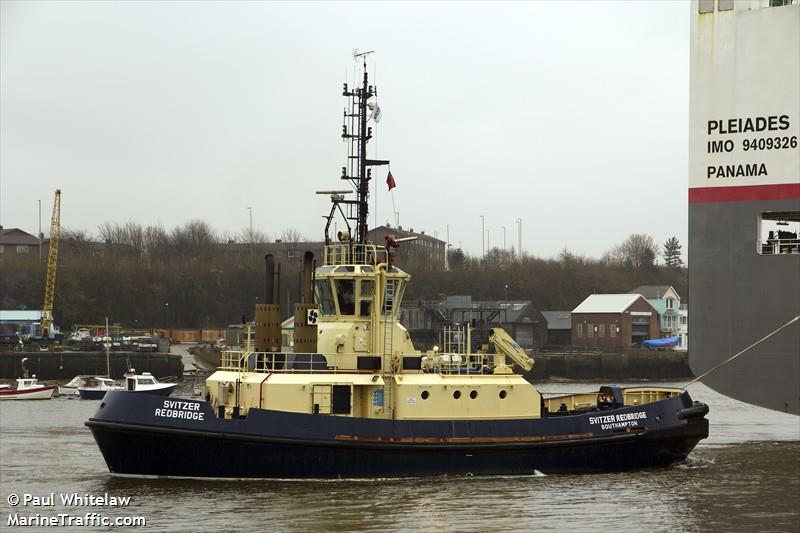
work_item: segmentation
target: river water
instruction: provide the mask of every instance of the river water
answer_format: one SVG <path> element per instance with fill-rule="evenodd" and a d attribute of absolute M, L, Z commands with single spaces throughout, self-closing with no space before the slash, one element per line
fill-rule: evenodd
<path fill-rule="evenodd" d="M 99 402 L 60 398 L 47 401 L 2 402 L 0 412 L 0 530 L 37 529 L 8 526 L 9 515 L 56 517 L 61 513 L 83 517 L 92 510 L 111 518 L 145 517 L 146 527 L 117 527 L 116 530 L 171 531 L 470 531 L 598 531 L 631 532 L 649 531 L 800 532 L 800 418 L 755 407 L 724 397 L 699 383 L 688 388 L 694 398 L 710 404 L 710 437 L 701 442 L 685 463 L 670 468 L 611 474 L 350 481 L 216 481 L 137 479 L 111 477 L 84 421 L 93 414 Z M 130 496 L 130 504 L 117 508 L 64 506 L 58 500 L 61 494 Z M 53 492 L 57 501 L 53 507 L 9 506 L 9 495 L 49 496 Z M 598 384 L 546 383 L 538 385 L 543 392 L 572 392 L 597 390 Z M 46 530 L 109 531 L 107 527 L 72 527 L 50 527 Z"/>

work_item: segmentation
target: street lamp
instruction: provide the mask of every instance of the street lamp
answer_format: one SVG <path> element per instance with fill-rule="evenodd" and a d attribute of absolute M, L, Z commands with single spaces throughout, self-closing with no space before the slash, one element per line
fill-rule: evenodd
<path fill-rule="evenodd" d="M 167 302 L 166 301 L 164 305 L 165 307 L 165 321 L 164 319 L 165 325 L 165 329 L 168 329 L 168 315 L 169 303 Z"/>
<path fill-rule="evenodd" d="M 504 301 L 508 302 L 507 291 L 509 286 L 510 285 L 506 284 L 504 286 Z"/>
<path fill-rule="evenodd" d="M 251 253 L 251 257 L 254 253 L 253 234 L 253 224 L 252 211 L 252 207 L 246 207 L 249 211 L 249 220 L 250 224 L 249 233 L 249 238 Z"/>
<path fill-rule="evenodd" d="M 522 243 L 521 234 L 521 229 L 522 219 L 517 217 L 516 222 L 518 226 L 518 251 L 517 251 L 520 258 L 522 257 L 522 250 L 521 241 Z"/>
<path fill-rule="evenodd" d="M 449 249 L 451 245 L 450 242 L 450 225 L 449 222 L 446 226 L 446 236 L 445 259 L 445 271 L 449 270 L 449 259 L 448 257 L 449 253 Z"/>
<path fill-rule="evenodd" d="M 41 264 L 42 258 L 42 238 L 43 236 L 41 226 L 41 201 L 39 198 L 38 203 L 38 209 L 39 227 L 38 240 L 39 256 L 39 260 Z"/>
<path fill-rule="evenodd" d="M 503 250 L 507 249 L 506 248 L 506 226 L 501 226 L 503 230 Z"/>
<path fill-rule="evenodd" d="M 484 215 L 480 215 L 482 228 L 482 258 L 485 258 L 485 219 Z"/>

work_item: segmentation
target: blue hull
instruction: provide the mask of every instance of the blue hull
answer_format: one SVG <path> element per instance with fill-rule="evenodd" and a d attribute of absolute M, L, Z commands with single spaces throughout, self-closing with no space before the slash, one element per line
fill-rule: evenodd
<path fill-rule="evenodd" d="M 91 389 L 78 389 L 80 399 L 91 400 L 98 400 L 103 399 L 108 391 L 107 390 Z"/>
<path fill-rule="evenodd" d="M 522 475 L 535 473 L 608 472 L 670 465 L 685 458 L 699 441 L 708 436 L 707 406 L 694 404 L 687 393 L 647 405 L 568 416 L 555 416 L 538 419 L 479 421 L 393 421 L 292 413 L 254 409 L 243 419 L 218 419 L 207 402 L 169 400 L 114 391 L 86 424 L 90 428 L 111 473 L 134 475 L 223 478 L 330 478 L 397 477 L 443 475 Z M 637 424 L 621 428 L 599 422 L 597 417 L 618 415 Z"/>

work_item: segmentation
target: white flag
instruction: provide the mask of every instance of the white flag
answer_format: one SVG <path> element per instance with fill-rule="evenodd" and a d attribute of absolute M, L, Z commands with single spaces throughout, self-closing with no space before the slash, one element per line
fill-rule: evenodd
<path fill-rule="evenodd" d="M 374 121 L 374 122 L 379 123 L 382 116 L 382 114 L 379 105 L 376 103 L 373 109 L 373 111 L 371 117 Z"/>

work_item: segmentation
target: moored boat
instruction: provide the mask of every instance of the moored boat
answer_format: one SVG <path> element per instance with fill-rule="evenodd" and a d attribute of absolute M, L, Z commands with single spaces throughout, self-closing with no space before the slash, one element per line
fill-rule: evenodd
<path fill-rule="evenodd" d="M 0 387 L 0 400 L 23 400 L 46 399 L 51 399 L 55 391 L 56 387 L 39 384 L 35 375 L 31 378 L 21 378 L 17 379 L 17 387 L 13 388 L 9 386 Z"/>
<path fill-rule="evenodd" d="M 122 390 L 122 387 L 116 384 L 115 380 L 105 377 L 99 376 L 95 376 L 88 379 L 85 385 L 78 387 L 78 393 L 81 399 L 88 400 L 96 400 L 103 399 L 108 391 L 117 390 Z"/>
<path fill-rule="evenodd" d="M 78 375 L 64 385 L 58 385 L 58 395 L 63 396 L 79 396 L 79 388 L 86 386 L 88 380 L 89 380 L 94 376 Z"/>
<path fill-rule="evenodd" d="M 129 373 L 125 375 L 125 390 L 131 392 L 144 393 L 159 396 L 169 396 L 173 390 L 177 387 L 177 383 L 160 383 L 149 371 L 142 374 L 136 374 L 135 370 L 131 369 Z"/>
<path fill-rule="evenodd" d="M 398 321 L 398 311 L 410 276 L 394 263 L 394 251 L 404 240 L 388 238 L 385 247 L 366 241 L 370 167 L 389 163 L 367 158 L 366 144 L 373 134 L 367 126 L 368 108 L 377 109 L 364 62 L 363 86 L 343 91 L 350 100 L 342 136 L 352 143 L 348 167 L 342 170 L 342 179 L 351 181 L 358 198 L 346 200 L 344 191 L 328 191 L 332 204 L 325 230 L 326 243 L 322 265 L 313 270 L 314 256 L 307 251 L 303 260 L 300 302 L 294 309 L 294 352 L 281 349 L 282 312 L 275 289 L 276 272 L 273 257 L 267 254 L 264 303 L 256 306 L 253 348 L 222 351 L 219 369 L 206 380 L 204 401 L 164 398 L 110 390 L 95 414 L 87 422 L 111 472 L 124 475 L 229 478 L 338 478 L 600 472 L 667 466 L 684 459 L 701 439 L 708 437 L 707 407 L 681 389 L 604 387 L 593 393 L 546 397 L 514 370 L 515 366 L 529 372 L 535 363 L 503 329 L 495 328 L 489 337 L 495 353 L 472 349 L 470 325 L 446 327 L 439 346 L 423 353 L 415 348 L 406 328 Z M 345 219 L 334 240 L 328 233 L 337 212 Z"/>

